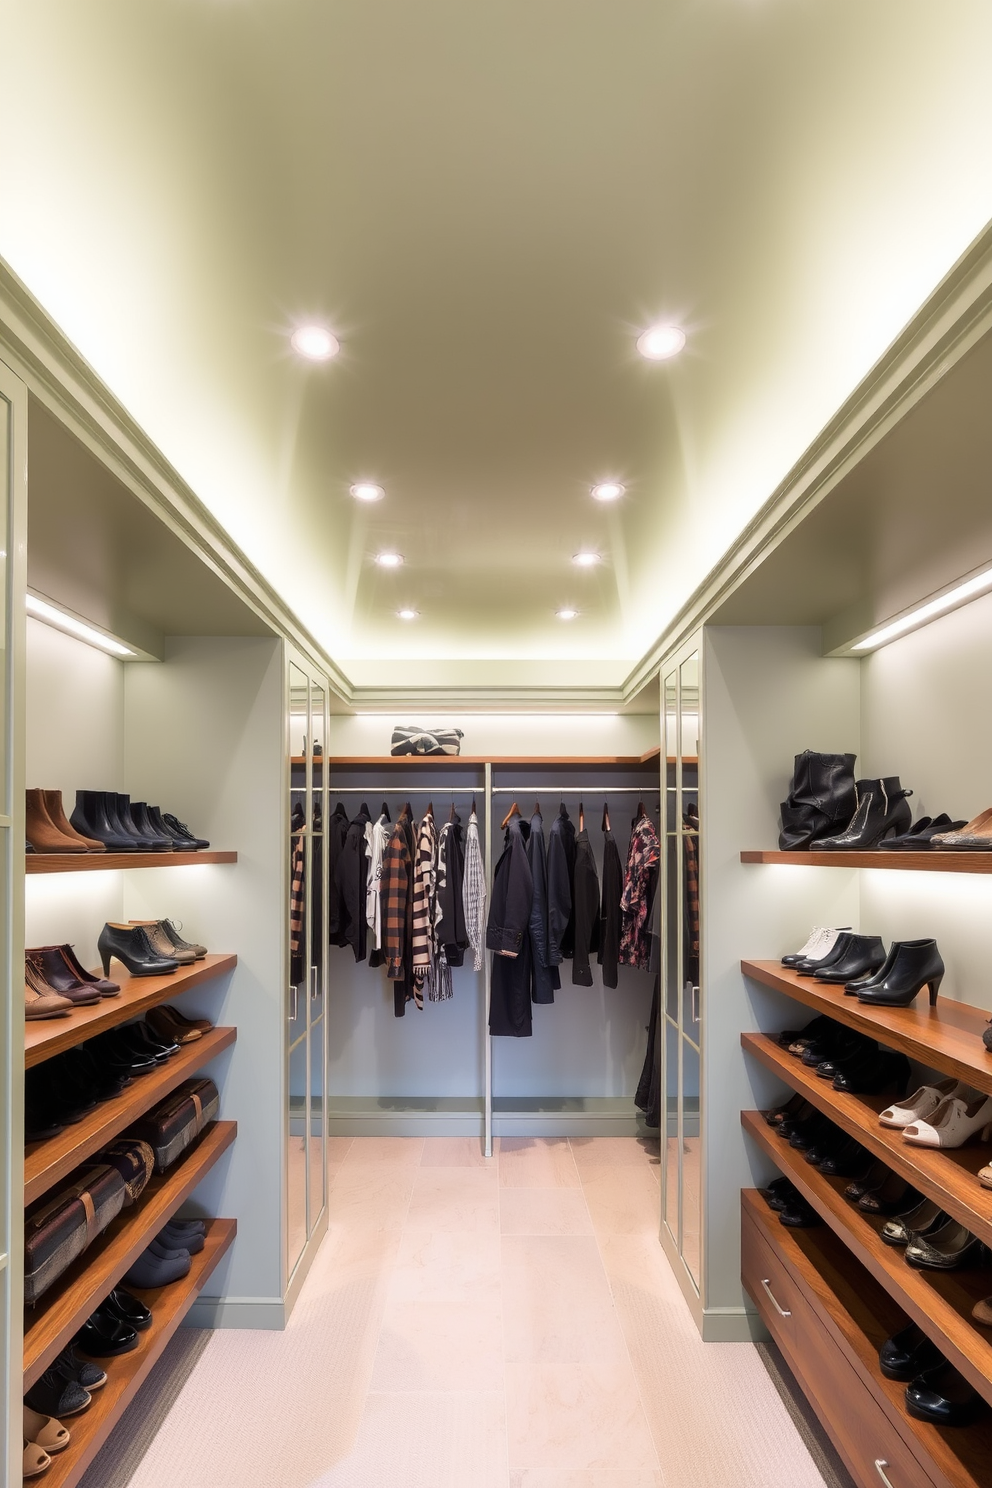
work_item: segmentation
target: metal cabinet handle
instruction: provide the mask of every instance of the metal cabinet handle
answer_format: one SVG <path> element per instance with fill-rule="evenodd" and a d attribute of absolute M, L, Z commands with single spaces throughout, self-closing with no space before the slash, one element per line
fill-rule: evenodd
<path fill-rule="evenodd" d="M 769 1279 L 762 1279 L 761 1283 L 772 1303 L 782 1318 L 787 1318 L 792 1316 L 791 1311 L 782 1308 L 772 1292 L 769 1283 Z"/>
<path fill-rule="evenodd" d="M 289 1020 L 291 1023 L 296 1021 L 298 1017 L 298 985 L 294 983 L 289 987 L 290 995 L 290 1005 Z"/>
<path fill-rule="evenodd" d="M 311 973 L 311 1000 L 316 1000 L 319 995 L 319 968 L 316 964 L 310 967 Z"/>
<path fill-rule="evenodd" d="M 691 990 L 691 1015 L 693 1023 L 698 1024 L 700 1021 L 700 989 L 699 985 L 693 984 Z"/>
<path fill-rule="evenodd" d="M 875 1459 L 874 1464 L 877 1473 L 885 1488 L 893 1488 L 891 1481 L 884 1470 L 889 1467 L 889 1463 L 883 1459 Z"/>

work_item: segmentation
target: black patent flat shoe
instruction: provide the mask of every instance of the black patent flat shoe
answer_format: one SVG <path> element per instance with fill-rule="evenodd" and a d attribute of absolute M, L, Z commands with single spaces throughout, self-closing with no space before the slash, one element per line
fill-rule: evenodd
<path fill-rule="evenodd" d="M 975 1419 L 981 1408 L 980 1396 L 947 1361 L 922 1373 L 907 1386 L 905 1399 L 908 1413 L 915 1418 L 942 1426 L 965 1425 Z"/>
<path fill-rule="evenodd" d="M 769 1126 L 776 1127 L 784 1120 L 791 1116 L 798 1115 L 806 1100 L 801 1094 L 797 1093 L 785 1104 L 776 1108 L 763 1112 L 763 1118 Z"/>
<path fill-rule="evenodd" d="M 788 1206 L 794 1198 L 800 1198 L 799 1192 L 790 1180 L 784 1177 L 780 1177 L 770 1183 L 767 1187 L 758 1190 L 770 1208 L 776 1212 Z"/>
<path fill-rule="evenodd" d="M 866 1004 L 884 1006 L 909 1006 L 924 986 L 928 986 L 931 1006 L 935 1005 L 945 970 L 935 939 L 926 938 L 894 943 L 887 962 L 885 975 L 875 983 L 860 987 L 857 992 L 858 999 Z"/>
<path fill-rule="evenodd" d="M 916 1324 L 911 1324 L 884 1342 L 879 1351 L 879 1364 L 882 1374 L 889 1379 L 907 1382 L 914 1380 L 924 1372 L 935 1368 L 944 1361 L 940 1351 Z"/>
<path fill-rule="evenodd" d="M 100 1309 L 90 1317 L 76 1336 L 75 1343 L 82 1352 L 95 1358 L 114 1357 L 134 1350 L 138 1345 L 138 1334 L 134 1327 L 121 1321 L 117 1316 Z"/>
<path fill-rule="evenodd" d="M 103 1313 L 116 1318 L 122 1323 L 140 1332 L 150 1327 L 153 1320 L 152 1311 L 124 1288 L 118 1287 L 109 1294 L 100 1309 Z"/>

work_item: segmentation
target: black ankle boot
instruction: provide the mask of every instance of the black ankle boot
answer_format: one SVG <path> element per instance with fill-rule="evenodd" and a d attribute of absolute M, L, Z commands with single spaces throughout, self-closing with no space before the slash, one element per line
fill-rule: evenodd
<path fill-rule="evenodd" d="M 879 778 L 857 781 L 858 806 L 848 828 L 839 835 L 825 838 L 817 843 L 817 850 L 833 851 L 872 850 L 885 838 L 906 832 L 911 825 L 912 815 L 907 799 L 914 792 L 902 788 L 898 777 Z"/>
<path fill-rule="evenodd" d="M 842 831 L 851 820 L 857 806 L 854 778 L 855 754 L 823 754 L 806 751 L 795 757 L 795 767 L 787 801 L 781 805 L 782 829 L 779 840 L 780 850 L 787 851 L 807 849 L 817 840 Z"/>
<path fill-rule="evenodd" d="M 171 852 L 175 849 L 176 845 L 172 837 L 151 820 L 147 803 L 131 801 L 130 806 L 130 818 L 139 834 L 154 843 L 153 850 Z"/>
<path fill-rule="evenodd" d="M 845 984 L 857 978 L 871 975 L 886 961 L 886 954 L 883 942 L 879 936 L 851 935 L 847 951 L 840 959 L 814 971 L 814 979 L 829 983 Z"/>
<path fill-rule="evenodd" d="M 76 803 L 70 818 L 71 825 L 83 835 L 103 842 L 110 852 L 134 851 L 134 842 L 112 823 L 107 808 L 107 792 L 78 790 L 76 794 Z"/>
<path fill-rule="evenodd" d="M 884 976 L 857 991 L 858 999 L 867 1004 L 883 1006 L 909 1006 L 923 987 L 928 985 L 931 1006 L 935 1005 L 945 970 L 935 939 L 921 939 L 894 943 Z"/>
<path fill-rule="evenodd" d="M 179 963 L 173 959 L 159 956 L 152 948 L 142 927 L 107 923 L 99 936 L 98 947 L 105 975 L 109 975 L 110 963 L 113 956 L 119 959 L 131 974 L 137 976 L 151 976 L 166 975 L 178 970 Z"/>

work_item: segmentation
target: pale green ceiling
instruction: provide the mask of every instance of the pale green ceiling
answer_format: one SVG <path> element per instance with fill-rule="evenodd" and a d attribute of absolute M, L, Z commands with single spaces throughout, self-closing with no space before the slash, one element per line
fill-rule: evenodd
<path fill-rule="evenodd" d="M 0 251 L 352 678 L 396 676 L 413 660 L 588 660 L 621 679 L 992 212 L 992 6 L 978 0 L 570 0 L 5 0 L 0 169 Z M 344 345 L 337 363 L 307 369 L 287 352 L 288 331 L 310 317 L 332 324 Z M 632 349 L 636 332 L 655 317 L 685 323 L 690 344 L 678 362 L 650 367 Z M 589 483 L 610 474 L 628 483 L 626 500 L 607 511 L 589 500 Z M 380 480 L 387 500 L 362 509 L 346 493 L 354 478 Z M 376 571 L 370 556 L 388 544 L 408 560 L 399 575 Z M 577 574 L 569 558 L 587 544 L 605 555 L 598 572 Z M 566 601 L 583 612 L 570 626 L 552 615 Z M 401 602 L 422 610 L 413 626 L 394 618 Z"/>

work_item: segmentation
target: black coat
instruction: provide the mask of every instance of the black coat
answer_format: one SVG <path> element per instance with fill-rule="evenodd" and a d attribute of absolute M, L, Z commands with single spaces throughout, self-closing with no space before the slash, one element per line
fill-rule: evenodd
<path fill-rule="evenodd" d="M 623 867 L 617 844 L 611 830 L 606 830 L 604 836 L 604 849 L 602 883 L 602 897 L 598 961 L 602 968 L 604 987 L 616 988 L 618 984 L 618 969 L 621 916 L 621 901 L 623 889 Z"/>
<path fill-rule="evenodd" d="M 575 829 L 563 804 L 551 827 L 548 851 L 548 916 L 551 965 L 558 965 L 566 958 L 572 955 L 574 943 L 573 886 L 575 859 Z"/>
<path fill-rule="evenodd" d="M 456 816 L 442 828 L 441 834 L 445 845 L 445 883 L 437 895 L 441 916 L 437 929 L 438 943 L 444 946 L 447 962 L 450 967 L 461 967 L 464 962 L 464 953 L 469 944 L 465 920 L 463 894 L 464 860 L 464 847 L 460 817 Z"/>
<path fill-rule="evenodd" d="M 368 806 L 363 801 L 358 815 L 349 825 L 339 864 L 340 872 L 340 889 L 344 910 L 343 942 L 352 947 L 356 962 L 366 961 L 368 928 L 366 915 L 368 864 L 365 828 L 371 818 Z"/>
<path fill-rule="evenodd" d="M 543 820 L 539 812 L 531 818 L 529 837 L 527 843 L 527 854 L 533 880 L 533 900 L 529 931 L 531 958 L 531 1001 L 540 1004 L 554 1003 L 554 993 L 561 985 L 557 966 L 551 963 L 548 924 L 548 891 L 546 849 L 543 828 Z"/>
<path fill-rule="evenodd" d="M 493 951 L 489 1029 L 492 1036 L 529 1037 L 532 1033 L 531 996 L 531 953 L 529 929 L 533 900 L 533 878 L 527 855 L 525 825 L 518 814 L 507 825 L 504 850 L 494 872 L 486 939 L 487 948 Z"/>
<path fill-rule="evenodd" d="M 590 953 L 599 947 L 600 913 L 600 890 L 595 860 L 587 829 L 583 827 L 576 836 L 576 857 L 574 877 L 574 950 L 572 968 L 572 985 L 593 986 L 593 977 L 590 962 Z"/>
<path fill-rule="evenodd" d="M 346 945 L 347 941 L 344 934 L 345 915 L 341 892 L 340 875 L 340 862 L 349 826 L 346 810 L 343 804 L 339 801 L 330 816 L 327 823 L 329 888 L 328 901 L 328 940 L 331 945 Z"/>

